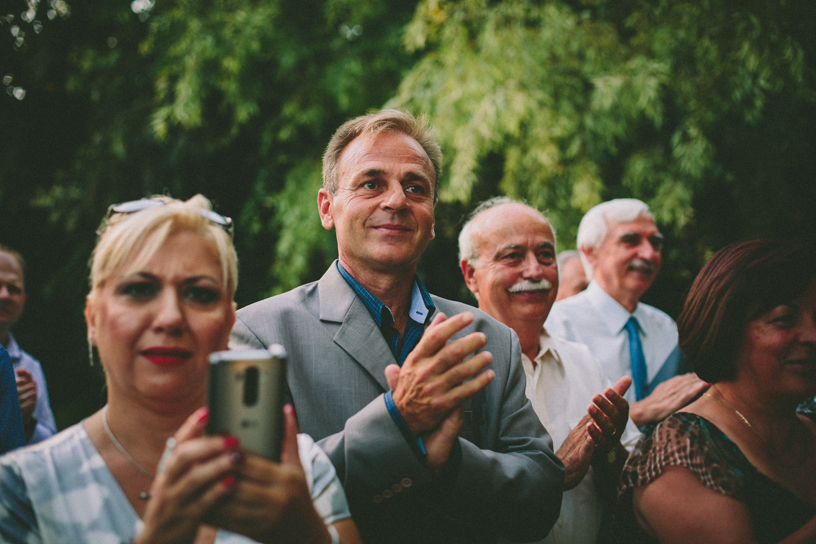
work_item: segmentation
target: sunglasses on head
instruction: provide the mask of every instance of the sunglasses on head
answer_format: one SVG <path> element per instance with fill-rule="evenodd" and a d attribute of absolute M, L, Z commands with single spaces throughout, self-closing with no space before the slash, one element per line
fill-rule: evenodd
<path fill-rule="evenodd" d="M 127 214 L 134 213 L 147 209 L 165 205 L 168 202 L 150 199 L 142 199 L 131 201 L 112 205 L 108 207 L 107 217 L 108 221 L 112 215 L 119 213 Z M 203 208 L 196 208 L 196 211 L 213 223 L 221 227 L 232 239 L 234 234 L 234 224 L 231 218 Z"/>

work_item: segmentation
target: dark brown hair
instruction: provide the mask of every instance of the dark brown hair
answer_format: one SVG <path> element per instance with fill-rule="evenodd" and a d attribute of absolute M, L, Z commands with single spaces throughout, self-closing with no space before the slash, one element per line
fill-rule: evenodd
<path fill-rule="evenodd" d="M 736 376 L 735 359 L 743 338 L 745 326 L 751 320 L 779 305 L 792 301 L 802 293 L 816 276 L 816 252 L 812 243 L 772 240 L 753 240 L 729 245 L 718 252 L 708 261 L 697 276 L 688 294 L 677 322 L 680 347 L 700 378 L 711 383 L 732 379 Z"/>
<path fill-rule="evenodd" d="M 347 145 L 358 136 L 363 135 L 371 139 L 384 132 L 391 131 L 400 132 L 414 139 L 422 146 L 429 158 L 434 169 L 433 191 L 434 203 L 438 195 L 437 187 L 441 171 L 442 155 L 440 147 L 428 125 L 428 121 L 424 116 L 416 117 L 405 111 L 386 109 L 377 112 L 355 118 L 344 123 L 335 133 L 329 143 L 323 158 L 323 187 L 331 194 L 335 194 L 338 186 L 338 164 L 340 156 Z"/>

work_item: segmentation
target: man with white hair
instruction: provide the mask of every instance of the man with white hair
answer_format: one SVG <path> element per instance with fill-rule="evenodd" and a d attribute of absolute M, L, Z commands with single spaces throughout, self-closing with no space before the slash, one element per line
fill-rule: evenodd
<path fill-rule="evenodd" d="M 547 220 L 538 210 L 503 196 L 484 202 L 474 210 L 459 236 L 460 264 L 467 285 L 477 298 L 479 308 L 514 330 L 519 338 L 522 350 L 522 363 L 526 376 L 526 395 L 553 440 L 554 450 L 566 467 L 565 489 L 559 519 L 542 543 L 596 544 L 603 515 L 605 498 L 610 504 L 614 501 L 615 489 L 624 461 L 641 434 L 628 417 L 628 404 L 622 395 L 631 382 L 627 376 L 612 387 L 586 346 L 551 336 L 543 325 L 552 306 L 559 287 L 559 274 L 555 257 L 555 233 Z"/>
<path fill-rule="evenodd" d="M 646 204 L 637 199 L 616 199 L 597 205 L 586 213 L 579 226 L 577 243 L 590 285 L 585 291 L 555 304 L 545 324 L 553 334 L 587 345 L 611 381 L 627 375 L 633 377 L 633 386 L 625 397 L 630 403 L 630 417 L 640 426 L 660 419 L 682 407 L 702 393 L 708 386 L 693 374 L 678 375 L 682 361 L 676 324 L 668 315 L 654 307 L 641 303 L 640 299 L 653 282 L 662 262 L 661 253 L 663 238 Z"/>

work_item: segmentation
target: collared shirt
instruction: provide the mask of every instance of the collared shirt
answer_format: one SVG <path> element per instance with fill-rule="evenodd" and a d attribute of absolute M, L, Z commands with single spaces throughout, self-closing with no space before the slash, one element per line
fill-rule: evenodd
<path fill-rule="evenodd" d="M 394 319 L 390 309 L 366 289 L 343 268 L 338 259 L 337 268 L 341 275 L 361 299 L 375 321 L 400 366 L 419 341 L 436 308 L 429 294 L 419 278 L 415 275 L 409 314 L 402 340 L 398 330 L 393 327 Z M 419 456 L 423 456 L 427 453 L 421 437 L 415 437 L 393 401 L 392 391 L 387 391 L 384 396 L 384 400 L 389 413 L 408 442 L 412 445 Z"/>
<path fill-rule="evenodd" d="M 799 405 L 796 412 L 806 415 L 812 419 L 816 420 L 816 397 L 806 400 Z"/>
<path fill-rule="evenodd" d="M 54 417 L 50 405 L 46 381 L 40 363 L 29 354 L 21 349 L 10 332 L 7 348 L 14 370 L 23 369 L 30 373 L 37 386 L 37 403 L 33 415 L 37 422 L 34 431 L 27 444 L 33 444 L 41 441 L 55 434 L 56 428 Z"/>
<path fill-rule="evenodd" d="M 540 348 L 534 363 L 522 353 L 522 363 L 526 376 L 526 394 L 539 418 L 552 437 L 554 451 L 558 451 L 571 431 L 587 413 L 587 408 L 594 394 L 603 392 L 610 383 L 586 346 L 549 335 L 546 329 L 542 329 L 540 337 Z M 597 490 L 591 469 L 575 488 L 564 492 L 559 518 L 548 536 L 540 543 L 553 544 L 594 544 L 597 539 L 605 505 Z M 630 451 L 641 435 L 630 418 L 620 441 Z"/>
<path fill-rule="evenodd" d="M 338 260 L 336 264 L 341 275 L 361 299 L 377 324 L 396 359 L 400 366 L 419 341 L 435 309 L 432 299 L 417 275 L 414 280 L 409 316 L 402 339 L 398 330 L 393 327 L 394 319 L 391 310 L 387 307 L 366 289 L 345 270 Z"/>
<path fill-rule="evenodd" d="M 667 314 L 649 305 L 638 303 L 632 314 L 609 295 L 593 280 L 585 291 L 555 303 L 544 326 L 555 336 L 587 345 L 610 381 L 614 383 L 624 375 L 632 376 L 628 335 L 625 326 L 630 317 L 635 317 L 639 325 L 639 332 L 646 362 L 649 393 L 660 383 L 676 375 L 682 362 L 682 355 L 678 346 L 678 334 L 676 324 Z M 631 387 L 624 397 L 631 403 L 635 401 L 634 392 Z"/>

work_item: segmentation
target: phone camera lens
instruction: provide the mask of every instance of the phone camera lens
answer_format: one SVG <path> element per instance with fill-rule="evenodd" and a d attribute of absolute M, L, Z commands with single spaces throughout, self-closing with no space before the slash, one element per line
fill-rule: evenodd
<path fill-rule="evenodd" d="M 246 368 L 244 381 L 243 402 L 245 406 L 254 406 L 258 400 L 259 369 L 253 366 Z"/>

